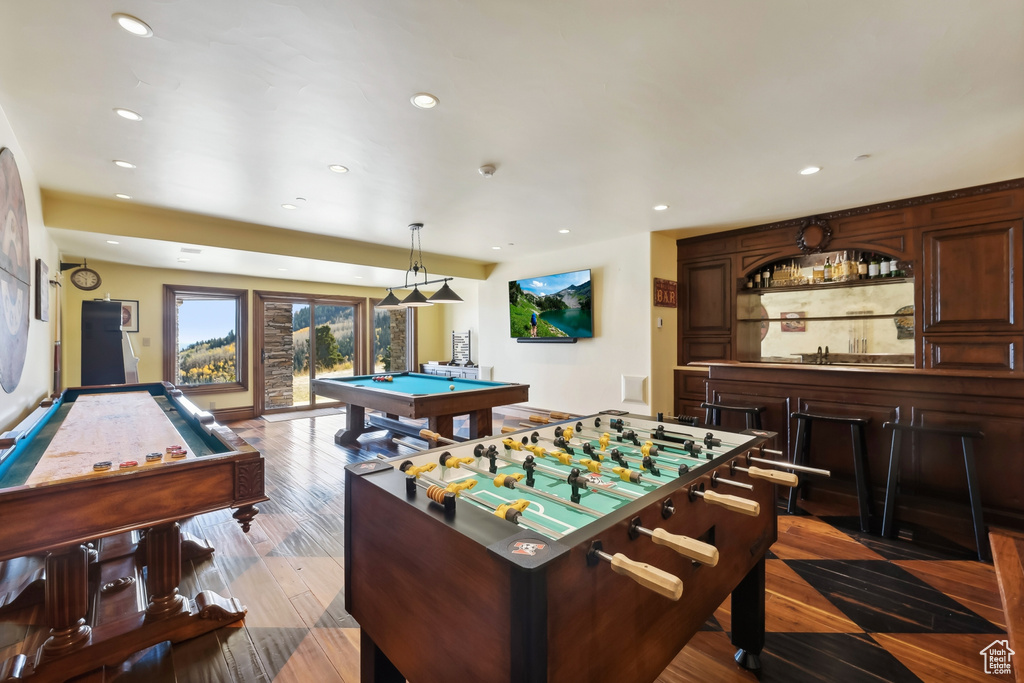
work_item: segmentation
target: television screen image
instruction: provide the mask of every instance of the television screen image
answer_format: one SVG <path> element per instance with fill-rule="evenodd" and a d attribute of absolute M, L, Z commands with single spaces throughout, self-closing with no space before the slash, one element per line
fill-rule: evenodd
<path fill-rule="evenodd" d="M 577 271 L 509 282 L 510 320 L 511 337 L 516 338 L 589 338 L 593 336 L 591 286 L 591 270 Z"/>

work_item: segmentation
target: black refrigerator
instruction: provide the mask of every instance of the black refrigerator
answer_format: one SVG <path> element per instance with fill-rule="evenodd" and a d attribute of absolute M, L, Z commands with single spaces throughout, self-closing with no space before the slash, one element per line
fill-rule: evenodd
<path fill-rule="evenodd" d="M 121 321 L 121 303 L 116 301 L 82 301 L 81 382 L 84 386 L 125 383 L 125 369 L 123 359 Z"/>

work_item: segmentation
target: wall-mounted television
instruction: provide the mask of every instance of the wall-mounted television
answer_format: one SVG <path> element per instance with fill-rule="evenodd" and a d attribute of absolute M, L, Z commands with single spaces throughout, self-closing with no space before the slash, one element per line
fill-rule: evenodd
<path fill-rule="evenodd" d="M 577 338 L 592 338 L 593 334 L 591 271 L 587 269 L 577 271 L 509 281 L 510 325 L 511 336 L 521 341 L 539 340 L 548 341 L 573 341 Z"/>

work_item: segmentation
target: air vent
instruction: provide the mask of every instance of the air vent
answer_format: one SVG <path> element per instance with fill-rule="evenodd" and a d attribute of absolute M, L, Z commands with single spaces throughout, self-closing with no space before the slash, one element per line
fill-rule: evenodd
<path fill-rule="evenodd" d="M 201 249 L 192 247 L 184 247 L 180 249 L 181 253 L 194 254 L 199 254 L 203 251 Z"/>

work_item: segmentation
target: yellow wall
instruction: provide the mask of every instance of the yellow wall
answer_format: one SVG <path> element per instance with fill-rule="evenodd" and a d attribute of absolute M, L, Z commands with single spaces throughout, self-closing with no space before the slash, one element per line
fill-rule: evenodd
<path fill-rule="evenodd" d="M 102 283 L 99 289 L 87 292 L 78 289 L 69 283 L 65 283 L 64 352 L 64 386 L 79 386 L 81 374 L 81 301 L 108 296 L 113 299 L 139 300 L 139 332 L 131 334 L 132 345 L 139 362 L 140 382 L 163 381 L 163 285 L 167 284 L 245 289 L 249 291 L 248 331 L 249 337 L 249 357 L 247 361 L 250 383 L 249 391 L 242 392 L 195 396 L 195 403 L 206 409 L 212 401 L 217 409 L 253 406 L 253 360 L 259 352 L 253 348 L 253 291 L 263 291 L 375 298 L 383 298 L 387 292 L 382 289 L 299 281 L 205 273 L 167 269 L 156 269 L 99 261 L 89 260 L 90 267 L 100 274 Z M 442 349 L 444 340 L 439 331 L 442 305 L 417 309 L 419 358 L 437 357 L 439 345 Z"/>
<path fill-rule="evenodd" d="M 28 343 L 26 360 L 19 382 L 12 393 L 7 393 L 0 387 L 0 432 L 13 427 L 44 399 L 52 391 L 53 349 L 56 326 L 56 295 L 52 286 L 44 285 L 50 304 L 50 322 L 39 321 L 35 318 L 34 301 L 38 284 L 35 277 L 35 260 L 42 259 L 50 269 L 49 278 L 52 279 L 57 271 L 57 249 L 43 224 L 39 187 L 27 157 L 17 140 L 4 112 L 0 108 L 0 148 L 10 148 L 17 164 L 25 198 L 29 237 L 29 258 L 32 276 L 28 299 L 21 302 L 22 309 L 16 313 L 19 319 L 26 314 L 28 319 Z M 3 302 L 4 307 L 13 305 L 7 302 Z"/>

